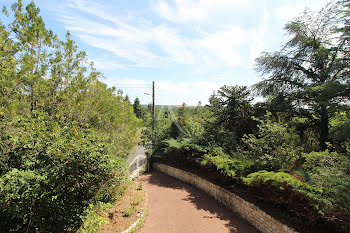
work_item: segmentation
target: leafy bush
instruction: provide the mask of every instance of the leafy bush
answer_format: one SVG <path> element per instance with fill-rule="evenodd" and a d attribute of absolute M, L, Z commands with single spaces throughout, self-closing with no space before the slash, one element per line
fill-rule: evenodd
<path fill-rule="evenodd" d="M 298 136 L 284 125 L 274 122 L 269 119 L 271 113 L 268 113 L 265 120 L 254 119 L 259 122 L 257 135 L 251 134 L 247 135 L 243 138 L 246 148 L 244 152 L 245 155 L 253 159 L 259 170 L 267 170 L 274 171 L 278 170 L 282 168 L 289 169 L 293 167 L 293 163 L 300 158 L 301 150 L 300 146 L 298 146 Z"/>
<path fill-rule="evenodd" d="M 311 193 L 322 193 L 323 191 L 322 189 L 314 186 L 309 185 L 297 179 L 293 176 L 287 173 L 283 172 L 279 172 L 267 171 L 263 170 L 261 171 L 256 172 L 249 174 L 246 178 L 242 178 L 245 184 L 250 186 L 269 183 L 270 185 L 274 187 L 283 190 L 286 186 L 290 186 L 294 189 L 293 190 L 304 194 L 307 195 Z"/>
<path fill-rule="evenodd" d="M 229 177 L 235 178 L 239 178 L 246 175 L 250 172 L 251 172 L 251 169 L 254 164 L 255 163 L 248 158 L 235 158 L 228 155 L 223 152 L 222 148 L 214 148 L 211 152 L 204 155 L 201 164 L 204 165 L 212 164 L 223 174 Z"/>
<path fill-rule="evenodd" d="M 82 217 L 83 222 L 82 226 L 78 229 L 77 233 L 95 233 L 100 232 L 100 227 L 101 229 L 102 225 L 108 222 L 107 216 L 105 216 L 104 211 L 106 211 L 112 207 L 112 204 L 108 203 L 102 203 L 100 202 L 96 204 L 90 204 L 88 208 L 84 211 L 84 213 Z"/>
<path fill-rule="evenodd" d="M 329 200 L 333 203 L 333 207 L 339 212 L 344 212 L 350 214 L 350 180 L 349 159 L 344 156 L 339 154 L 335 152 L 330 152 L 327 150 L 322 152 L 312 152 L 308 154 L 303 154 L 305 161 L 302 168 L 307 175 L 306 177 L 306 181 L 311 184 L 321 188 L 324 190 L 323 196 Z"/>
<path fill-rule="evenodd" d="M 343 141 L 350 138 L 350 111 L 346 111 L 348 112 L 337 112 L 330 120 L 330 134 L 333 139 L 337 141 Z"/>
<path fill-rule="evenodd" d="M 115 88 L 109 88 L 98 79 L 102 76 L 88 61 L 86 53 L 80 52 L 68 32 L 64 41 L 59 40 L 53 32 L 45 27 L 45 23 L 39 14 L 40 10 L 32 2 L 23 8 L 23 1 L 19 0 L 12 5 L 12 16 L 4 7 L 2 16 L 10 17 L 4 21 L 10 23 L 6 26 L 0 21 L 0 42 L 3 46 L 0 52 L 0 175 L 0 229 L 4 232 L 56 232 L 73 231 L 79 228 L 90 206 L 96 206 L 99 202 L 106 203 L 114 200 L 128 174 L 128 170 L 123 158 L 137 142 L 137 129 L 139 122 L 134 114 L 131 106 Z"/>
<path fill-rule="evenodd" d="M 24 119 L 20 119 L 13 125 L 16 130 L 10 133 L 2 135 L 1 146 L 3 152 L 3 163 L 0 167 L 1 172 L 0 181 L 0 203 L 2 207 L 0 211 L 0 228 L 6 231 L 35 231 L 35 229 L 42 231 L 59 232 L 69 229 L 77 228 L 81 222 L 81 216 L 86 208 L 92 203 L 112 201 L 119 191 L 119 185 L 126 178 L 127 170 L 125 162 L 119 157 L 113 155 L 108 144 L 92 130 L 77 130 L 77 126 L 73 123 L 69 126 L 62 127 L 56 123 L 50 123 L 42 116 L 39 120 L 34 119 L 29 122 Z"/>
<path fill-rule="evenodd" d="M 246 178 L 243 178 L 243 181 L 246 185 L 258 187 L 262 185 L 270 186 L 278 190 L 288 192 L 292 195 L 291 191 L 297 194 L 301 194 L 310 204 L 312 206 L 321 214 L 328 210 L 332 207 L 332 203 L 321 195 L 325 192 L 322 188 L 305 183 L 297 179 L 293 176 L 287 173 L 282 172 L 264 171 L 264 170 L 249 174 Z"/>
<path fill-rule="evenodd" d="M 179 150 L 184 150 L 188 151 L 192 150 L 198 152 L 198 153 L 202 153 L 207 152 L 208 148 L 205 146 L 200 145 L 195 138 L 184 138 L 176 139 L 170 138 L 172 139 L 163 140 L 161 144 L 162 152 L 163 154 L 168 152 L 169 151 L 174 149 Z"/>

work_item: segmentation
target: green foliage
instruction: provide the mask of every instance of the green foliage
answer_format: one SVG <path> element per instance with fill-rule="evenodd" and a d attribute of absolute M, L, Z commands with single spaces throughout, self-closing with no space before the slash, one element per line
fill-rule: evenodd
<path fill-rule="evenodd" d="M 123 212 L 124 216 L 123 214 L 124 217 L 128 217 L 132 215 L 135 211 L 135 208 L 132 206 L 128 207 L 130 208 L 124 210 Z"/>
<path fill-rule="evenodd" d="M 222 148 L 215 148 L 203 156 L 203 158 L 201 162 L 202 165 L 206 165 L 213 164 L 223 175 L 234 178 L 240 178 L 250 173 L 254 164 L 254 162 L 248 158 L 238 158 L 232 157 L 222 151 Z"/>
<path fill-rule="evenodd" d="M 123 158 L 137 142 L 137 128 L 140 122 L 136 117 L 130 104 L 115 88 L 109 88 L 98 79 L 102 76 L 87 60 L 86 53 L 80 52 L 68 32 L 64 41 L 59 40 L 55 34 L 46 28 L 37 8 L 33 2 L 24 8 L 21 0 L 12 5 L 12 14 L 5 9 L 4 13 L 10 23 L 6 26 L 0 22 L 0 127 L 0 229 L 4 232 L 60 232 L 77 230 L 84 219 L 90 224 L 87 215 L 92 207 L 113 201 L 120 192 L 128 174 L 128 169 Z"/>
<path fill-rule="evenodd" d="M 163 140 L 162 143 L 163 154 L 169 151 L 174 149 L 179 150 L 185 150 L 189 151 L 192 150 L 200 153 L 205 152 L 207 152 L 207 148 L 205 146 L 199 145 L 196 139 L 191 138 L 173 139 L 174 138 L 171 139 Z"/>
<path fill-rule="evenodd" d="M 183 140 L 178 140 L 171 138 L 173 139 L 164 140 L 163 142 L 166 148 L 173 149 L 182 149 L 184 145 Z"/>
<path fill-rule="evenodd" d="M 244 134 L 252 132 L 253 122 L 251 119 L 251 113 L 252 111 L 250 103 L 252 99 L 249 89 L 244 86 L 224 86 L 219 89 L 217 94 L 214 93 L 209 100 L 210 103 L 209 108 L 212 114 L 211 119 L 206 122 L 204 136 L 206 141 L 219 146 L 230 152 L 233 152 L 237 150 L 237 145 L 241 143 L 241 140 Z"/>
<path fill-rule="evenodd" d="M 35 227 L 44 231 L 54 232 L 78 226 L 81 221 L 80 217 L 89 204 L 100 201 L 105 202 L 113 201 L 119 190 L 120 183 L 126 179 L 127 169 L 125 162 L 120 157 L 114 156 L 110 147 L 103 139 L 91 130 L 84 130 L 78 131 L 74 124 L 62 127 L 54 123 L 49 123 L 43 116 L 37 120 L 28 121 L 23 119 L 17 121 L 15 127 L 16 131 L 10 134 L 2 135 L 1 147 L 4 152 L 2 161 L 0 182 L 1 186 L 0 203 L 3 207 L 0 213 L 2 220 L 1 224 L 3 229 L 21 231 Z"/>
<path fill-rule="evenodd" d="M 326 211 L 332 207 L 332 203 L 328 200 L 322 197 L 323 189 L 319 187 L 310 185 L 303 182 L 297 179 L 291 175 L 287 173 L 281 172 L 271 172 L 262 170 L 254 173 L 249 174 L 246 178 L 243 178 L 243 181 L 246 185 L 251 186 L 269 185 L 281 191 L 288 190 L 288 192 L 294 192 L 303 195 L 317 211 Z"/>
<path fill-rule="evenodd" d="M 322 193 L 323 191 L 322 189 L 309 185 L 297 179 L 293 176 L 287 173 L 283 172 L 277 172 L 261 170 L 261 171 L 256 172 L 249 174 L 246 178 L 242 178 L 245 184 L 250 186 L 255 185 L 265 184 L 267 183 L 276 188 L 281 189 L 285 189 L 285 187 L 290 186 L 296 191 L 302 193 L 307 194 L 311 192 L 318 193 Z"/>
<path fill-rule="evenodd" d="M 345 57 L 343 51 L 348 50 L 348 44 L 342 40 L 332 41 L 334 28 L 342 24 L 343 21 L 339 14 L 339 5 L 337 4 L 327 6 L 317 13 L 311 12 L 306 12 L 301 16 L 290 22 L 285 27 L 286 32 L 291 36 L 291 40 L 283 46 L 282 51 L 271 53 L 264 53 L 261 57 L 257 58 L 257 68 L 260 73 L 269 75 L 269 77 L 256 85 L 256 89 L 264 96 L 273 96 L 278 95 L 287 96 L 293 100 L 295 109 L 307 116 L 311 119 L 314 113 L 318 118 L 318 124 L 321 149 L 326 149 L 326 142 L 329 141 L 329 114 L 344 107 L 349 100 L 350 93 L 348 72 L 349 62 Z M 312 111 L 308 111 L 311 107 Z"/>
<path fill-rule="evenodd" d="M 254 160 L 259 170 L 267 170 L 290 169 L 293 165 L 300 157 L 301 149 L 298 145 L 298 136 L 284 125 L 274 122 L 270 121 L 270 112 L 265 116 L 265 120 L 254 119 L 259 122 L 257 135 L 251 134 L 245 136 L 243 140 L 245 144 L 246 148 L 244 154 Z"/>
<path fill-rule="evenodd" d="M 140 203 L 140 199 L 136 198 L 136 200 L 135 198 L 132 204 L 134 206 L 138 205 Z"/>
<path fill-rule="evenodd" d="M 143 133 L 146 135 L 146 139 L 149 143 L 149 141 L 153 142 L 156 146 L 158 146 L 162 140 L 169 138 L 170 131 L 170 127 L 172 122 L 172 120 L 168 115 L 163 112 L 158 112 L 158 110 L 156 114 L 157 118 L 153 120 L 151 114 L 149 113 L 148 112 L 145 116 L 144 123 L 146 127 L 146 128 Z"/>
<path fill-rule="evenodd" d="M 319 131 L 321 149 L 326 149 L 326 144 L 329 140 L 329 115 L 334 112 L 343 108 L 350 99 L 349 78 L 348 73 L 349 61 L 343 53 L 348 50 L 348 43 L 343 40 L 333 40 L 334 36 L 334 28 L 345 23 L 339 13 L 339 3 L 335 3 L 327 6 L 317 13 L 311 12 L 306 12 L 301 16 L 286 24 L 285 29 L 292 39 L 284 45 L 282 50 L 274 53 L 264 53 L 261 57 L 257 58 L 257 69 L 260 73 L 269 77 L 256 85 L 256 89 L 264 96 L 274 96 L 278 95 L 287 97 L 291 99 L 293 104 L 294 109 L 311 119 L 313 114 L 318 117 L 317 124 Z"/>
<path fill-rule="evenodd" d="M 350 213 L 350 171 L 349 167 L 350 163 L 348 158 L 335 152 L 324 151 L 322 152 L 312 152 L 308 154 L 303 154 L 304 159 L 305 157 L 305 162 L 302 167 L 307 176 L 304 176 L 306 181 L 311 184 L 321 188 L 324 190 L 323 196 L 332 202 L 334 206 L 333 207 L 343 212 Z"/>
<path fill-rule="evenodd" d="M 188 107 L 184 102 L 181 107 L 174 109 L 170 112 L 173 121 L 170 128 L 169 136 L 176 139 L 179 138 L 185 138 L 192 137 L 197 139 L 201 138 L 204 132 L 204 123 L 207 113 L 206 109 L 201 106 L 193 107 Z"/>
<path fill-rule="evenodd" d="M 82 217 L 83 221 L 83 222 L 82 226 L 78 229 L 77 233 L 96 233 L 100 232 L 100 228 L 101 228 L 103 224 L 108 223 L 108 219 L 107 216 L 105 216 L 104 212 L 111 208 L 113 206 L 109 203 L 98 203 L 95 205 L 90 204 L 89 206 L 85 211 Z"/>
<path fill-rule="evenodd" d="M 243 180 L 245 184 L 251 187 L 251 192 L 258 192 L 265 201 L 282 204 L 299 217 L 299 221 L 317 223 L 324 221 L 337 223 L 350 213 L 350 142 L 349 99 L 350 95 L 349 62 L 349 10 L 350 2 L 346 0 L 328 4 L 318 12 L 308 11 L 286 24 L 285 29 L 291 38 L 280 51 L 262 54 L 257 60 L 257 72 L 268 77 L 255 85 L 253 90 L 238 86 L 223 86 L 209 98 L 209 105 L 192 108 L 185 105 L 179 108 L 173 108 L 170 115 L 166 114 L 157 119 L 153 136 L 156 143 L 152 155 L 157 155 L 159 160 L 189 169 L 199 169 L 206 171 L 209 179 L 214 179 L 224 185 Z M 252 104 L 252 91 L 266 98 L 263 102 Z"/>
<path fill-rule="evenodd" d="M 140 103 L 140 100 L 137 98 L 135 98 L 133 106 L 134 111 L 135 115 L 139 118 L 142 118 L 144 114 L 143 111 L 142 107 Z"/>
<path fill-rule="evenodd" d="M 334 116 L 330 118 L 330 134 L 333 139 L 338 142 L 343 142 L 350 138 L 350 111 L 345 111 L 341 112 L 336 112 Z"/>
<path fill-rule="evenodd" d="M 308 154 L 303 154 L 305 161 L 301 169 L 296 172 L 303 180 L 299 180 L 287 173 L 281 172 L 273 172 L 261 171 L 250 174 L 245 178 L 242 179 L 246 185 L 258 187 L 260 185 L 270 185 L 276 189 L 289 192 L 291 191 L 303 195 L 316 210 L 321 214 L 328 213 L 329 217 L 335 213 L 350 213 L 350 195 L 349 162 L 346 158 L 334 152 L 332 153 L 326 151 L 322 152 L 312 152 Z"/>

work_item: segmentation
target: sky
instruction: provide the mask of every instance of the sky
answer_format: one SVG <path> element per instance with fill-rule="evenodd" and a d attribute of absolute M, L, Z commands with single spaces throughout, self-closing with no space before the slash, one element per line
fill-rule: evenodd
<path fill-rule="evenodd" d="M 209 96 L 223 85 L 241 85 L 249 86 L 259 82 L 263 78 L 254 70 L 255 60 L 263 51 L 272 52 L 280 49 L 288 39 L 283 28 L 286 23 L 302 13 L 304 9 L 319 10 L 329 1 L 323 0 L 139 0 L 34 0 L 35 4 L 40 8 L 42 16 L 47 26 L 64 39 L 65 33 L 69 30 L 81 51 L 87 52 L 89 60 L 93 61 L 97 70 L 104 74 L 103 82 L 110 86 L 114 86 L 129 95 L 132 102 L 137 96 L 143 105 L 151 102 L 152 81 L 155 81 L 155 92 L 156 104 L 163 105 L 180 105 L 184 102 L 188 105 L 197 105 L 200 100 L 203 105 L 208 102 Z M 0 0 L 1 5 L 10 6 L 14 0 Z M 23 0 L 24 4 L 31 2 Z"/>

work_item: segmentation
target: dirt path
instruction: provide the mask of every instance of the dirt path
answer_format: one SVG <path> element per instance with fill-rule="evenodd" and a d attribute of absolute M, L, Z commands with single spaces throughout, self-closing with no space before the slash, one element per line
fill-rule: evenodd
<path fill-rule="evenodd" d="M 146 233 L 196 233 L 214 233 L 237 232 L 247 233 L 250 232 L 257 232 L 255 229 L 233 214 L 227 209 L 219 204 L 212 198 L 200 190 L 190 185 L 175 179 L 162 173 L 155 171 L 142 176 L 140 179 L 143 183 L 147 191 L 149 200 L 148 207 L 148 212 L 145 223 L 139 232 Z"/>

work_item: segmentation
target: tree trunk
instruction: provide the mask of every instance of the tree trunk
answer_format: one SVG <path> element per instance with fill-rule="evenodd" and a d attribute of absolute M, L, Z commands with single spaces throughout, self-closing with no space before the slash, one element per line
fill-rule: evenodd
<path fill-rule="evenodd" d="M 328 141 L 329 137 L 329 121 L 327 107 L 325 106 L 323 107 L 321 107 L 321 111 L 320 113 L 321 117 L 320 124 L 320 146 L 321 150 L 326 150 L 326 142 Z"/>

